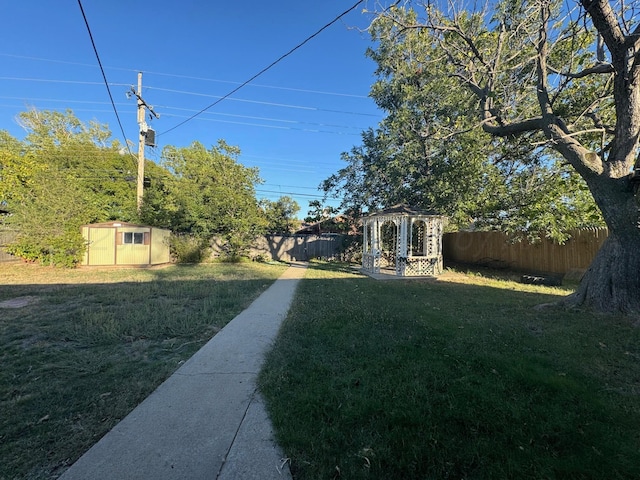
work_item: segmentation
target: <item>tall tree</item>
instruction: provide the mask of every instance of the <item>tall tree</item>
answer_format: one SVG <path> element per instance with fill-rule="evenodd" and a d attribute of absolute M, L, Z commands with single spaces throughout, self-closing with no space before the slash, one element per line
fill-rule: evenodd
<path fill-rule="evenodd" d="M 295 229 L 297 221 L 297 215 L 301 208 L 294 199 L 288 196 L 283 196 L 275 201 L 264 199 L 260 201 L 260 206 L 267 221 L 266 232 L 273 234 L 289 234 Z"/>
<path fill-rule="evenodd" d="M 150 195 L 145 198 L 142 211 L 142 218 L 151 223 L 171 228 L 174 232 L 191 234 L 207 241 L 216 236 L 223 238 L 227 252 L 231 256 L 237 256 L 243 253 L 258 232 L 261 232 L 265 225 L 264 218 L 261 214 L 255 195 L 255 184 L 260 181 L 257 169 L 244 167 L 236 161 L 240 152 L 237 147 L 229 146 L 222 140 L 208 150 L 200 142 L 194 142 L 188 147 L 165 146 L 162 155 L 162 165 L 170 174 L 163 179 L 163 184 L 160 188 L 164 195 Z"/>
<path fill-rule="evenodd" d="M 436 49 L 437 55 L 423 59 L 429 69 L 437 62 L 440 70 L 446 72 L 452 86 L 463 85 L 476 99 L 475 113 L 483 132 L 510 142 L 527 140 L 532 148 L 544 148 L 559 155 L 583 179 L 600 210 L 609 229 L 609 236 L 584 277 L 577 292 L 565 301 L 570 304 L 587 306 L 604 311 L 640 312 L 640 230 L 635 171 L 640 169 L 639 151 L 640 133 L 640 26 L 637 21 L 640 1 L 612 2 L 605 0 L 583 0 L 568 4 L 553 0 L 515 1 L 490 2 L 491 10 L 471 11 L 460 8 L 439 9 L 431 2 L 421 4 L 420 13 L 402 8 L 392 8 L 380 14 L 377 21 L 387 25 L 386 42 L 399 43 L 409 32 L 420 31 Z"/>
<path fill-rule="evenodd" d="M 17 121 L 27 129 L 24 141 L 17 140 L 6 132 L 0 132 L 0 202 L 11 214 L 5 220 L 20 233 L 12 251 L 23 257 L 48 263 L 71 265 L 80 260 L 84 247 L 84 241 L 80 233 L 81 224 L 112 219 L 129 220 L 136 219 L 134 185 L 127 180 L 127 170 L 135 170 L 135 165 L 130 157 L 121 154 L 118 142 L 110 140 L 111 134 L 106 126 L 91 122 L 87 125 L 79 121 L 70 111 L 60 112 L 30 110 L 20 114 Z"/>
<path fill-rule="evenodd" d="M 343 194 L 343 208 L 364 206 L 371 210 L 402 203 L 448 215 L 450 228 L 468 227 L 471 221 L 476 228 L 499 228 L 521 236 L 536 238 L 542 235 L 561 241 L 566 240 L 570 228 L 602 223 L 594 202 L 585 199 L 586 186 L 576 174 L 540 148 L 532 147 L 527 138 L 508 141 L 488 135 L 482 131 L 476 117 L 468 114 L 476 108 L 477 100 L 471 91 L 451 82 L 451 72 L 446 69 L 441 49 L 420 29 L 406 29 L 399 33 L 397 23 L 381 16 L 372 26 L 371 31 L 376 47 L 367 53 L 378 65 L 376 72 L 378 79 L 371 90 L 371 96 L 386 114 L 378 128 L 363 133 L 363 144 L 342 155 L 348 165 L 323 182 L 324 191 Z M 408 23 L 416 23 L 416 15 L 413 11 L 394 12 Z"/>
<path fill-rule="evenodd" d="M 308 215 L 305 219 L 305 221 L 310 223 L 317 222 L 321 222 L 330 219 L 340 211 L 335 207 L 325 205 L 319 200 L 313 200 L 309 202 L 309 208 Z"/>
<path fill-rule="evenodd" d="M 19 233 L 17 238 L 8 248 L 9 252 L 30 261 L 37 261 L 43 264 L 72 267 L 80 261 L 85 250 L 85 241 L 81 233 L 81 225 L 91 223 L 100 219 L 99 209 L 90 192 L 77 183 L 72 175 L 61 173 L 54 169 L 46 168 L 33 176 L 33 182 L 29 189 L 24 191 L 17 204 L 11 203 L 11 213 L 6 222 Z"/>

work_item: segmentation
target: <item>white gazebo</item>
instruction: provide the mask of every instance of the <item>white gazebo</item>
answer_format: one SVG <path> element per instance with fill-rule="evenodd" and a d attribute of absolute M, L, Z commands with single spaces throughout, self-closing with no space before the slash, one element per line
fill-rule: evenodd
<path fill-rule="evenodd" d="M 381 273 L 381 269 L 399 276 L 433 276 L 441 274 L 443 270 L 442 237 L 445 217 L 431 213 L 417 210 L 405 205 L 397 205 L 370 215 L 363 218 L 363 255 L 362 266 L 364 271 L 370 273 Z"/>

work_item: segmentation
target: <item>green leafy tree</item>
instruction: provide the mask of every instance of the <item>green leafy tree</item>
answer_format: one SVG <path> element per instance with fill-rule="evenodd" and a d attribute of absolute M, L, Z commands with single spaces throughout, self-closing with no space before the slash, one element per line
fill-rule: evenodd
<path fill-rule="evenodd" d="M 335 225 L 335 217 L 340 211 L 338 208 L 331 206 L 324 205 L 320 200 L 311 200 L 309 204 L 308 216 L 304 220 L 308 223 L 318 223 L 318 233 L 322 233 L 322 231 L 326 229 L 328 223 L 331 222 Z"/>
<path fill-rule="evenodd" d="M 95 123 L 83 124 L 70 112 L 55 112 L 31 110 L 19 114 L 18 121 L 28 130 L 23 141 L 17 140 L 6 132 L 0 132 L 0 202 L 10 214 L 5 221 L 18 232 L 18 238 L 12 248 L 14 253 L 27 259 L 62 265 L 73 265 L 81 259 L 84 247 L 79 225 L 113 219 L 128 221 L 136 219 L 135 200 L 135 185 L 127 179 L 136 166 L 130 156 L 122 154 L 118 142 L 110 140 L 110 133 L 106 126 Z"/>
<path fill-rule="evenodd" d="M 22 143 L 13 137 L 6 131 L 0 131 L 0 203 L 4 208 L 8 208 L 12 202 L 18 202 L 23 195 L 27 193 L 33 184 L 33 180 L 36 173 L 42 170 L 42 165 L 38 163 L 34 157 L 26 154 Z"/>
<path fill-rule="evenodd" d="M 148 194 L 143 204 L 142 218 L 150 223 L 167 227 L 178 233 L 187 233 L 196 237 L 206 244 L 214 237 L 222 238 L 227 256 L 236 258 L 245 252 L 256 235 L 264 230 L 265 222 L 255 196 L 255 184 L 260 181 L 257 169 L 244 167 L 236 161 L 240 151 L 221 140 L 209 150 L 197 141 L 186 147 L 165 146 L 162 155 L 162 165 L 170 174 L 161 179 L 162 185 L 153 193 Z"/>
<path fill-rule="evenodd" d="M 260 200 L 260 204 L 267 222 L 266 232 L 273 234 L 288 234 L 293 232 L 297 223 L 297 215 L 301 208 L 295 200 L 288 196 L 283 196 L 274 202 L 267 199 Z"/>
<path fill-rule="evenodd" d="M 370 211 L 401 203 L 447 215 L 451 229 L 469 227 L 488 229 L 498 228 L 522 236 L 536 238 L 542 235 L 561 241 L 567 240 L 569 230 L 576 226 L 590 226 L 603 223 L 593 201 L 584 201 L 585 184 L 580 177 L 540 148 L 533 148 L 527 139 L 507 141 L 487 135 L 469 112 L 476 108 L 477 100 L 469 90 L 451 82 L 451 72 L 440 66 L 436 59 L 443 55 L 422 29 L 404 29 L 398 34 L 395 19 L 380 16 L 370 29 L 377 47 L 368 51 L 369 56 L 376 61 L 378 81 L 372 87 L 371 96 L 386 115 L 378 128 L 362 133 L 363 144 L 342 155 L 346 166 L 323 182 L 323 190 L 343 195 L 342 207 L 366 208 Z M 408 24 L 416 23 L 416 13 L 392 10 Z"/>
<path fill-rule="evenodd" d="M 75 182 L 72 176 L 62 174 L 58 171 L 45 169 L 34 176 L 32 186 L 22 196 L 17 205 L 12 204 L 12 213 L 8 220 L 9 225 L 18 232 L 18 237 L 8 248 L 9 252 L 30 261 L 37 261 L 46 265 L 73 267 L 80 261 L 85 251 L 85 241 L 81 234 L 81 225 L 94 222 L 99 218 L 99 212 L 88 191 Z"/>
<path fill-rule="evenodd" d="M 453 91 L 462 87 L 473 100 L 463 114 L 465 121 L 474 120 L 477 129 L 510 145 L 528 145 L 531 151 L 543 151 L 543 158 L 561 159 L 571 170 L 553 167 L 541 177 L 570 188 L 578 183 L 573 177 L 577 173 L 594 199 L 609 229 L 609 236 L 582 281 L 579 290 L 565 302 L 606 311 L 640 312 L 640 229 L 635 170 L 640 170 L 640 28 L 637 21 L 640 1 L 612 2 L 605 0 L 584 0 L 566 3 L 554 0 L 510 1 L 488 2 L 483 10 L 470 10 L 467 4 L 441 10 L 433 2 L 416 2 L 416 9 L 393 7 L 379 13 L 372 28 L 385 48 L 394 48 L 417 36 L 423 37 L 433 51 L 421 51 L 418 60 L 426 70 L 439 72 Z M 555 199 L 569 203 L 568 213 L 586 200 L 583 194 L 579 202 L 560 196 Z M 525 168 L 535 163 L 535 159 L 521 162 Z"/>
<path fill-rule="evenodd" d="M 313 200 L 309 202 L 309 207 L 308 216 L 304 218 L 306 222 L 312 223 L 324 221 L 329 219 L 333 216 L 339 213 L 339 209 L 335 207 L 329 206 L 324 205 L 320 200 Z"/>
<path fill-rule="evenodd" d="M 6 163 L 2 180 L 2 185 L 7 199 L 18 192 L 28 191 L 33 173 L 47 168 L 53 176 L 65 176 L 68 181 L 91 193 L 88 199 L 99 211 L 98 217 L 102 220 L 117 219 L 128 221 L 136 219 L 135 200 L 135 180 L 136 162 L 129 153 L 124 153 L 118 142 L 110 139 L 111 133 L 106 126 L 93 122 L 86 125 L 81 122 L 69 111 L 64 113 L 58 112 L 30 110 L 22 113 L 18 116 L 19 123 L 28 131 L 22 142 L 9 137 L 6 133 L 0 140 L 0 152 L 12 152 L 12 164 Z"/>

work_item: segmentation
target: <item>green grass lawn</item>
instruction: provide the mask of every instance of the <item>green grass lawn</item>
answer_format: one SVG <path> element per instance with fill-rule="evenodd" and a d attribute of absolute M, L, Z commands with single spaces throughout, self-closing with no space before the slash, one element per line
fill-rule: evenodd
<path fill-rule="evenodd" d="M 171 266 L 159 269 L 90 269 L 64 270 L 21 264 L 0 266 L 0 302 L 26 297 L 28 304 L 20 308 L 0 308 L 0 479 L 29 478 L 37 479 L 54 478 L 109 430 L 220 329 L 246 307 L 284 271 L 284 266 L 245 263 L 192 266 Z"/>
<path fill-rule="evenodd" d="M 289 457 L 294 479 L 640 479 L 640 328 L 626 318 L 550 308 L 534 309 L 537 304 L 552 302 L 570 290 L 522 285 L 511 281 L 448 272 L 438 281 L 375 281 L 349 271 L 315 263 L 308 271 L 260 378 L 279 442 Z"/>

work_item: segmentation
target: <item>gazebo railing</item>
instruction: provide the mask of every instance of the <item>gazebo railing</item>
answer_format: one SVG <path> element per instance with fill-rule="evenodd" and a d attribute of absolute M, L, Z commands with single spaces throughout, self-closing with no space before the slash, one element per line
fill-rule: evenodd
<path fill-rule="evenodd" d="M 380 254 L 372 252 L 370 253 L 363 253 L 362 264 L 364 270 L 373 273 L 380 273 L 381 263 L 380 258 Z"/>
<path fill-rule="evenodd" d="M 440 275 L 443 271 L 443 262 L 441 254 L 434 256 L 414 256 L 405 258 L 399 257 L 396 262 L 396 275 L 401 276 L 433 276 Z"/>

